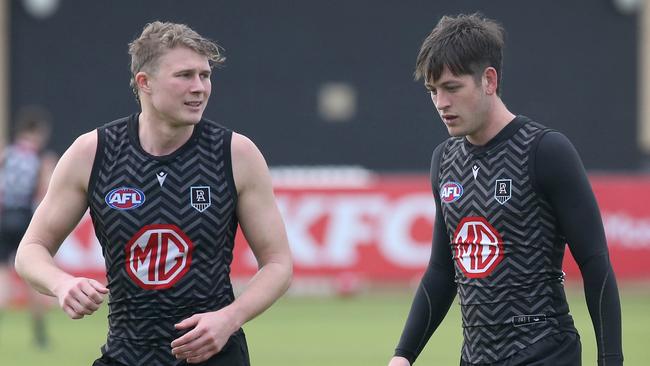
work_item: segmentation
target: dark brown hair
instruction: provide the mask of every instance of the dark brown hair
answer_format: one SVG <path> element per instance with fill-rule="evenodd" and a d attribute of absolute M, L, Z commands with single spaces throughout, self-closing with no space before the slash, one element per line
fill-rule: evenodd
<path fill-rule="evenodd" d="M 504 31 L 502 26 L 495 21 L 484 17 L 479 12 L 470 15 L 462 14 L 455 16 L 443 16 L 435 27 L 422 44 L 417 60 L 414 76 L 417 81 L 422 78 L 426 81 L 437 81 L 442 74 L 445 66 L 456 76 L 465 75 L 473 75 L 478 82 L 485 68 L 492 67 L 497 71 L 498 81 L 497 93 L 500 94 L 502 62 L 502 50 L 504 46 Z"/>

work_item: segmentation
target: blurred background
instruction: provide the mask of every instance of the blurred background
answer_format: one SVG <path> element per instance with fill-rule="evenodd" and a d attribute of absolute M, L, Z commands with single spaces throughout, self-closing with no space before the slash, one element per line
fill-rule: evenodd
<path fill-rule="evenodd" d="M 119 0 L 111 1 L 49 0 L 0 0 L 0 139 L 6 143 L 14 130 L 16 115 L 24 105 L 39 105 L 50 111 L 54 126 L 50 148 L 60 156 L 78 135 L 139 110 L 129 86 L 128 42 L 137 37 L 146 23 L 156 20 L 186 23 L 201 34 L 217 41 L 225 50 L 226 65 L 212 73 L 212 97 L 204 116 L 250 137 L 263 152 L 272 170 L 278 202 L 284 216 L 295 259 L 295 281 L 287 297 L 246 327 L 253 365 L 365 365 L 386 364 L 398 339 L 417 283 L 428 261 L 434 208 L 427 175 L 432 150 L 448 136 L 422 84 L 413 80 L 412 73 L 419 46 L 442 15 L 479 11 L 501 22 L 507 31 L 501 96 L 510 110 L 565 133 L 580 152 L 600 205 L 623 302 L 625 355 L 628 365 L 650 365 L 650 351 L 643 345 L 650 333 L 650 108 L 650 9 L 644 0 L 495 1 L 297 1 Z M 0 321 L 0 363 L 14 365 L 47 364 L 51 365 L 92 364 L 106 335 L 106 311 L 82 321 L 68 321 L 55 305 L 47 315 L 52 342 L 46 350 L 32 351 L 27 318 L 23 311 L 25 294 L 20 289 L 13 294 L 12 307 Z M 104 261 L 87 216 L 62 247 L 56 260 L 70 271 L 102 278 Z M 456 304 L 430 342 L 417 364 L 457 365 L 462 335 Z M 595 342 L 582 291 L 580 273 L 568 254 L 565 267 L 569 297 L 583 340 L 585 364 L 595 364 Z M 239 288 L 257 267 L 240 234 L 233 265 L 233 278 Z"/>

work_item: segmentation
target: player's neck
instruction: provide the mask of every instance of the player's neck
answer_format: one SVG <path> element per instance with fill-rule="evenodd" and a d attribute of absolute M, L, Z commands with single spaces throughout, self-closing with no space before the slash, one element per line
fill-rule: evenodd
<path fill-rule="evenodd" d="M 493 138 L 515 118 L 515 115 L 509 111 L 500 98 L 497 98 L 485 117 L 482 127 L 476 133 L 466 136 L 466 139 L 473 145 L 482 146 L 486 144 Z"/>
<path fill-rule="evenodd" d="M 151 114 L 144 111 L 139 115 L 139 120 L 138 133 L 141 147 L 148 153 L 155 156 L 163 156 L 171 154 L 186 143 L 190 138 L 193 132 L 194 125 L 175 125 L 166 121 L 156 118 Z"/>

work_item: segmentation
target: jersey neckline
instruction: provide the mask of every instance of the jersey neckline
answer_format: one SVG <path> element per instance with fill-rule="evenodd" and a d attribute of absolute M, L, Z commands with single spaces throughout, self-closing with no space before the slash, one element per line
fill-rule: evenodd
<path fill-rule="evenodd" d="M 481 155 L 485 153 L 491 149 L 495 146 L 508 139 L 512 136 L 526 123 L 530 121 L 530 119 L 522 115 L 518 115 L 510 122 L 490 140 L 484 145 L 478 146 L 473 144 L 468 141 L 466 137 L 463 137 L 463 141 L 464 145 L 469 153 L 475 155 Z"/>
<path fill-rule="evenodd" d="M 128 121 L 128 133 L 130 141 L 139 152 L 149 158 L 160 161 L 170 161 L 195 144 L 200 132 L 204 125 L 204 121 L 202 118 L 194 127 L 191 136 L 184 144 L 174 151 L 169 154 L 160 156 L 153 155 L 144 150 L 140 142 L 139 135 L 139 117 L 140 113 L 136 113 L 131 115 Z"/>

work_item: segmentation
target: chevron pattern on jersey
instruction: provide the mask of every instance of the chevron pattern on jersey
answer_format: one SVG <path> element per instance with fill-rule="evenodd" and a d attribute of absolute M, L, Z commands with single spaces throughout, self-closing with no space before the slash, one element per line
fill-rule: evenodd
<path fill-rule="evenodd" d="M 169 344 L 182 334 L 174 329 L 174 324 L 196 313 L 218 310 L 234 301 L 229 275 L 237 223 L 235 212 L 236 200 L 230 165 L 229 131 L 211 121 L 203 120 L 197 125 L 190 141 L 171 155 L 164 157 L 153 157 L 141 150 L 137 141 L 137 115 L 110 123 L 101 128 L 98 156 L 89 191 L 90 210 L 96 234 L 101 244 L 107 270 L 108 286 L 110 290 L 109 305 L 109 331 L 107 343 L 101 350 L 106 354 L 128 365 L 173 365 L 177 363 L 171 353 Z M 155 225 L 172 225 L 184 233 L 193 244 L 188 270 L 167 289 L 144 289 L 130 277 L 127 269 L 130 259 L 126 257 L 126 245 L 144 226 Z M 144 203 L 136 208 L 125 210 L 113 209 L 105 200 L 107 194 L 118 187 L 136 188 L 145 194 Z M 190 188 L 209 187 L 210 206 L 201 212 L 192 206 Z M 163 184 L 158 183 L 157 174 L 162 171 L 167 174 Z"/>
<path fill-rule="evenodd" d="M 452 248 L 464 329 L 463 360 L 473 363 L 491 363 L 505 359 L 541 338 L 572 326 L 571 319 L 559 322 L 556 317 L 565 319 L 569 309 L 564 298 L 562 263 L 565 243 L 559 235 L 556 221 L 549 203 L 534 190 L 528 168 L 531 144 L 546 128 L 531 121 L 523 124 L 509 137 L 484 150 L 472 149 L 463 138 L 449 138 L 441 156 L 438 188 L 451 181 L 462 184 L 464 194 L 452 203 L 442 203 L 442 212 Z M 460 242 L 456 244 L 454 235 L 466 220 L 479 222 L 468 231 L 475 234 L 471 238 L 491 237 L 489 228 L 477 218 L 483 218 L 503 239 L 502 256 L 484 277 L 468 276 L 466 272 L 468 263 L 457 259 Z M 513 316 L 545 314 L 547 321 L 529 325 L 513 326 Z M 497 180 L 510 180 L 509 199 L 502 204 L 495 198 Z M 472 173 L 472 167 L 479 167 L 476 179 Z M 481 234 L 475 227 L 483 227 Z"/>

